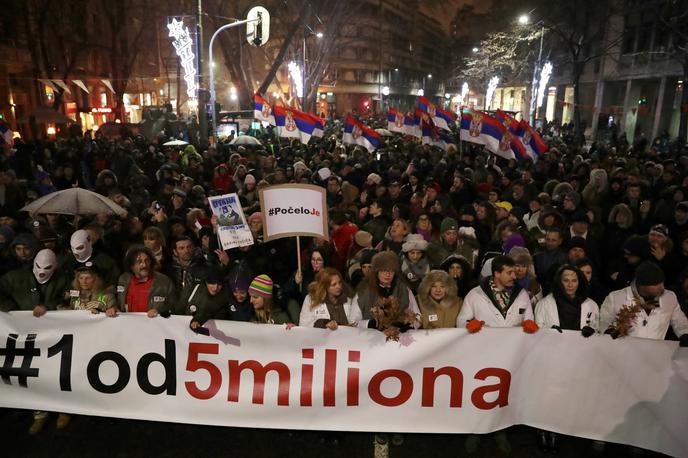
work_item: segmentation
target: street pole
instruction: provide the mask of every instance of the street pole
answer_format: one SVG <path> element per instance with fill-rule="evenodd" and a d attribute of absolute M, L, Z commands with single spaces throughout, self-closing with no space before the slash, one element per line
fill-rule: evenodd
<path fill-rule="evenodd" d="M 203 83 L 203 64 L 202 55 L 203 47 L 202 42 L 203 38 L 202 19 L 203 15 L 202 10 L 202 0 L 197 0 L 197 22 L 196 26 L 197 32 L 197 47 L 198 73 L 197 114 L 200 132 L 199 134 L 201 147 L 206 147 L 208 140 L 208 131 L 207 118 L 205 109 L 206 103 L 206 99 L 205 94 L 202 89 Z"/>
<path fill-rule="evenodd" d="M 541 33 L 539 51 L 538 57 L 534 71 L 533 78 L 531 93 L 531 109 L 530 122 L 531 126 L 535 127 L 535 122 L 538 116 L 538 112 L 539 108 L 537 101 L 537 94 L 539 91 L 539 81 L 541 69 L 541 62 L 543 47 L 544 32 L 545 28 L 543 23 L 541 26 Z"/>
<path fill-rule="evenodd" d="M 261 19 L 246 19 L 222 26 L 215 31 L 210 40 L 208 48 L 208 58 L 210 63 L 209 68 L 210 103 L 211 105 L 212 123 L 213 133 L 216 137 L 217 125 L 216 100 L 216 96 L 214 80 L 214 69 L 212 64 L 213 60 L 213 44 L 215 39 L 220 32 L 227 29 L 252 22 L 259 22 Z"/>

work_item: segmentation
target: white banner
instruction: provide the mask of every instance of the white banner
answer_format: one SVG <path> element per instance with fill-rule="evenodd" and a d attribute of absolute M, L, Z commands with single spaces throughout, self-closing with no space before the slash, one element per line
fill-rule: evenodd
<path fill-rule="evenodd" d="M 284 237 L 299 236 L 311 236 L 323 238 L 329 241 L 327 202 L 325 189 L 319 186 L 303 184 L 287 184 L 285 185 L 271 186 L 260 190 L 260 198 L 265 242 L 266 241 Z"/>
<path fill-rule="evenodd" d="M 251 245 L 254 243 L 252 234 L 248 226 L 238 197 L 236 193 L 226 194 L 227 195 L 208 197 L 212 213 L 218 217 L 218 224 L 217 228 L 219 240 L 223 250 Z"/>
<path fill-rule="evenodd" d="M 605 335 L 585 339 L 576 332 L 545 330 L 529 336 L 517 328 L 485 328 L 474 336 L 459 328 L 408 332 L 400 342 L 387 342 L 379 331 L 340 327 L 337 331 L 222 321 L 206 323 L 211 336 L 196 335 L 189 328 L 189 317 L 149 318 L 144 314 L 123 314 L 116 318 L 75 311 L 62 311 L 36 318 L 29 312 L 0 313 L 0 406 L 136 419 L 245 427 L 386 432 L 447 433 L 486 433 L 519 424 L 592 439 L 628 444 L 676 456 L 688 456 L 688 351 L 671 342 L 622 337 L 615 342 Z"/>

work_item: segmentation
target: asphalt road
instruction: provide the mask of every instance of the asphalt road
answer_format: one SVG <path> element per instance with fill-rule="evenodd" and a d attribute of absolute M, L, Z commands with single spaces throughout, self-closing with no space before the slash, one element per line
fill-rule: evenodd
<path fill-rule="evenodd" d="M 134 457 L 271 457 L 313 457 L 342 458 L 375 457 L 374 435 L 370 433 L 345 433 L 338 436 L 312 431 L 297 431 L 233 428 L 128 420 L 98 417 L 74 416 L 66 429 L 59 431 L 55 429 L 56 414 L 52 414 L 43 431 L 35 436 L 28 435 L 27 431 L 32 421 L 31 412 L 0 408 L 0 443 L 5 457 L 48 457 L 52 458 L 69 457 L 127 458 Z M 507 434 L 513 449 L 510 457 L 630 457 L 639 456 L 655 458 L 664 455 L 609 443 L 602 454 L 593 454 L 590 440 L 560 435 L 560 452 L 556 455 L 546 454 L 537 449 L 535 429 L 519 426 L 507 429 Z M 436 458 L 469 456 L 464 449 L 465 435 L 452 435 L 410 434 L 404 436 L 404 445 L 378 448 L 378 457 L 409 458 Z M 471 457 L 493 457 L 506 456 L 499 453 L 491 436 L 481 436 L 479 451 Z"/>

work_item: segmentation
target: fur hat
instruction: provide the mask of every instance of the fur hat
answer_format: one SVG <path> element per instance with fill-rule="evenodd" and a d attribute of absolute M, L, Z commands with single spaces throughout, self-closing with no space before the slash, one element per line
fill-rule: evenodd
<path fill-rule="evenodd" d="M 418 234 L 409 234 L 406 239 L 402 246 L 402 250 L 405 254 L 413 250 L 419 250 L 425 252 L 428 246 L 428 242 L 424 239 L 422 235 Z"/>
<path fill-rule="evenodd" d="M 513 259 L 516 264 L 528 266 L 532 265 L 532 257 L 529 250 L 526 247 L 515 246 L 508 252 L 508 256 Z"/>
<path fill-rule="evenodd" d="M 384 251 L 376 254 L 372 259 L 371 266 L 372 270 L 376 272 L 385 271 L 389 271 L 398 272 L 400 268 L 400 263 L 399 258 L 395 252 L 391 251 Z"/>
<path fill-rule="evenodd" d="M 354 238 L 354 242 L 361 247 L 368 248 L 372 247 L 373 236 L 368 231 L 360 230 L 355 233 Z"/>

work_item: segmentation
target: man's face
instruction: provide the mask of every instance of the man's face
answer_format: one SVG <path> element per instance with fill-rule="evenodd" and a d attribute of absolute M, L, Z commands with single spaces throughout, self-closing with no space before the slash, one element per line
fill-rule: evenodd
<path fill-rule="evenodd" d="M 636 186 L 630 186 L 627 191 L 628 198 L 631 199 L 639 199 L 640 197 L 640 187 Z"/>
<path fill-rule="evenodd" d="M 514 267 L 510 266 L 504 266 L 501 271 L 494 273 L 493 278 L 495 283 L 497 287 L 502 288 L 509 288 L 513 287 L 515 282 L 516 276 L 516 272 Z"/>
<path fill-rule="evenodd" d="M 184 262 L 188 262 L 191 260 L 193 253 L 193 243 L 189 240 L 183 240 L 177 242 L 175 246 L 174 253 L 179 259 L 180 261 Z"/>
<path fill-rule="evenodd" d="M 327 188 L 328 192 L 333 193 L 333 194 L 339 192 L 340 186 L 339 188 L 339 184 L 337 180 L 329 180 L 327 184 Z"/>
<path fill-rule="evenodd" d="M 656 232 L 649 232 L 648 237 L 649 241 L 652 246 L 658 246 L 664 244 L 666 240 L 666 237 Z"/>
<path fill-rule="evenodd" d="M 453 245 L 457 242 L 458 238 L 458 231 L 454 229 L 450 229 L 448 230 L 447 230 L 442 233 L 442 237 L 447 244 L 449 245 Z"/>
<path fill-rule="evenodd" d="M 248 296 L 247 290 L 243 289 L 236 289 L 233 291 L 233 295 L 237 302 L 242 303 L 245 301 Z"/>
<path fill-rule="evenodd" d="M 562 242 L 562 239 L 559 233 L 555 232 L 548 232 L 545 237 L 545 244 L 548 251 L 552 251 L 558 249 Z"/>
<path fill-rule="evenodd" d="M 509 216 L 509 212 L 505 209 L 501 207 L 496 207 L 496 215 L 498 220 L 501 220 L 506 218 Z"/>
<path fill-rule="evenodd" d="M 131 268 L 133 273 L 137 279 L 146 279 L 151 275 L 152 271 L 152 262 L 149 256 L 145 253 L 139 253 L 136 258 Z"/>
<path fill-rule="evenodd" d="M 222 284 L 212 283 L 208 283 L 206 284 L 208 292 L 211 296 L 216 296 L 222 289 Z"/>
<path fill-rule="evenodd" d="M 586 222 L 582 221 L 577 221 L 573 223 L 572 223 L 571 227 L 574 234 L 576 234 L 581 235 L 586 233 L 588 229 L 588 225 Z"/>
<path fill-rule="evenodd" d="M 381 213 L 381 209 L 378 204 L 374 202 L 375 203 L 370 204 L 369 208 L 369 212 L 372 216 L 376 216 L 380 214 Z"/>
<path fill-rule="evenodd" d="M 583 248 L 577 247 L 571 247 L 573 248 L 569 249 L 568 254 L 569 262 L 573 263 L 574 262 L 585 257 L 585 251 Z"/>
<path fill-rule="evenodd" d="M 393 184 L 388 187 L 388 193 L 391 197 L 395 199 L 396 198 L 400 195 L 400 186 L 397 184 Z"/>
<path fill-rule="evenodd" d="M 19 244 L 15 246 L 15 254 L 16 258 L 20 261 L 31 261 L 32 257 L 32 253 L 31 250 L 28 245 Z"/>
<path fill-rule="evenodd" d="M 649 285 L 637 286 L 638 293 L 645 299 L 655 298 L 659 298 L 664 292 L 664 283 L 660 283 L 655 285 Z"/>

